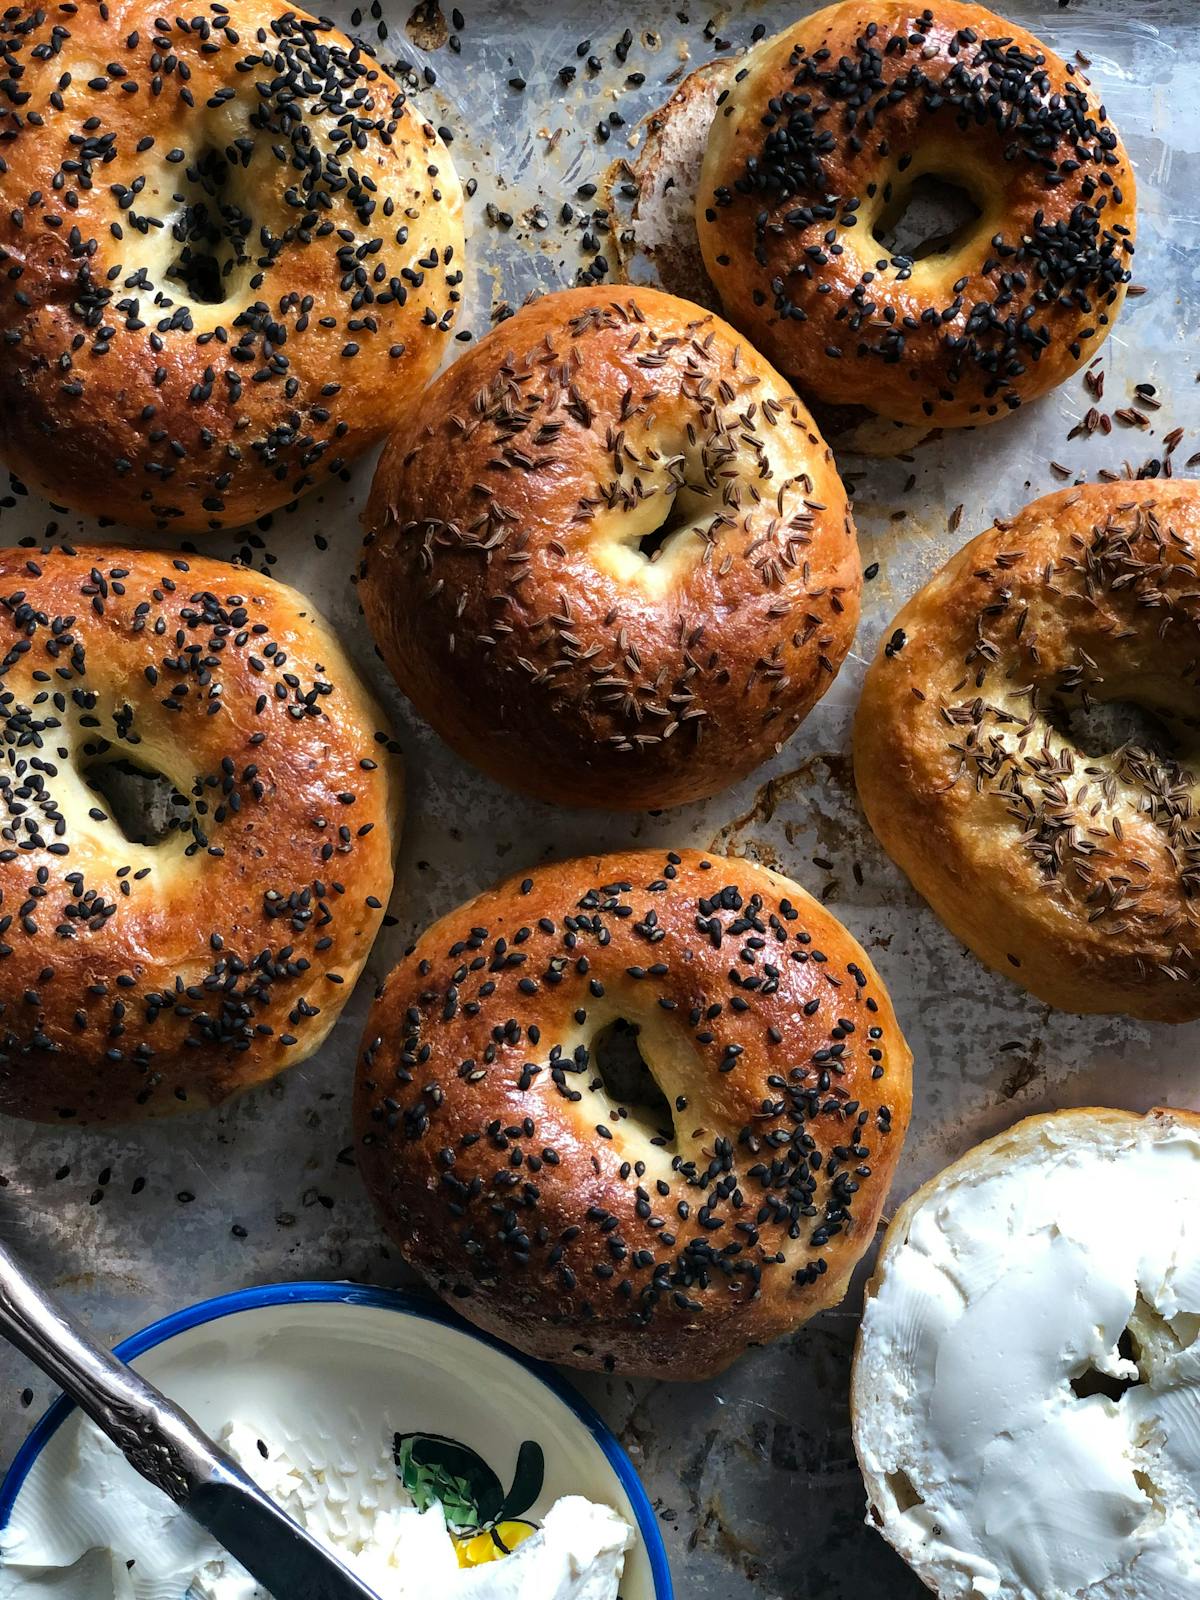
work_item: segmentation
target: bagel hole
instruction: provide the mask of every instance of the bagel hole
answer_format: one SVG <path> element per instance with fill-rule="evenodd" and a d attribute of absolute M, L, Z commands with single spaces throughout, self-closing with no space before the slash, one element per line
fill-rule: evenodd
<path fill-rule="evenodd" d="M 173 170 L 174 200 L 181 208 L 171 229 L 179 250 L 167 271 L 167 277 L 181 286 L 190 301 L 201 304 L 221 304 L 227 297 L 229 276 L 245 256 L 245 241 L 254 224 L 235 204 L 231 191 L 231 164 L 224 151 L 206 145 L 193 159 Z"/>
<path fill-rule="evenodd" d="M 648 562 L 655 562 L 672 536 L 691 527 L 696 519 L 700 497 L 686 488 L 680 488 L 673 493 L 662 522 L 639 538 L 637 549 Z"/>
<path fill-rule="evenodd" d="M 1134 1482 L 1150 1503 L 1155 1513 L 1162 1516 L 1166 1509 L 1163 1494 L 1148 1473 L 1140 1469 L 1135 1469 L 1133 1473 Z M 1143 1449 L 1152 1442 L 1149 1437 L 1143 1441 L 1139 1441 Z"/>
<path fill-rule="evenodd" d="M 908 1474 L 899 1468 L 885 1475 L 885 1482 L 899 1512 L 905 1513 L 924 1503 L 923 1497 L 917 1490 Z"/>
<path fill-rule="evenodd" d="M 920 175 L 904 187 L 892 189 L 873 231 L 874 239 L 892 255 L 917 261 L 950 251 L 963 240 L 982 213 L 969 191 L 954 179 L 933 172 Z"/>
<path fill-rule="evenodd" d="M 1124 1395 L 1143 1381 L 1140 1372 L 1137 1377 L 1121 1377 L 1102 1371 L 1095 1367 L 1090 1367 L 1070 1381 L 1072 1390 L 1077 1398 L 1084 1399 L 1097 1395 L 1102 1395 L 1115 1402 L 1119 1402 Z M 1122 1359 L 1137 1364 L 1138 1360 L 1138 1347 L 1132 1330 L 1127 1326 L 1122 1332 L 1117 1343 L 1117 1350 Z"/>
<path fill-rule="evenodd" d="M 651 1137 L 669 1143 L 674 1140 L 674 1116 L 670 1105 L 640 1050 L 638 1025 L 625 1019 L 617 1019 L 600 1030 L 592 1041 L 589 1052 L 590 1061 L 609 1096 L 626 1115 L 624 1119 L 636 1123 Z"/>
<path fill-rule="evenodd" d="M 129 843 L 146 846 L 160 844 L 183 829 L 191 829 L 192 807 L 165 775 L 122 758 L 97 759 L 84 772 L 85 779 L 111 820 Z"/>
<path fill-rule="evenodd" d="M 1047 707 L 1047 714 L 1054 727 L 1086 757 L 1102 757 L 1124 749 L 1137 749 L 1161 760 L 1175 763 L 1180 757 L 1180 743 L 1168 725 L 1144 705 L 1131 701 L 1113 699 L 1102 701 L 1052 701 Z"/>

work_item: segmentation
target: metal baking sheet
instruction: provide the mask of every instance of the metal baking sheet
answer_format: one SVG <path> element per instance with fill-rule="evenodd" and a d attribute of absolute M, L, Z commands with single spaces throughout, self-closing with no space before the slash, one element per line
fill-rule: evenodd
<path fill-rule="evenodd" d="M 398 924 L 380 938 L 370 968 L 320 1057 L 222 1112 L 128 1131 L 72 1132 L 8 1123 L 0 1129 L 0 1227 L 39 1272 L 112 1339 L 196 1298 L 264 1280 L 327 1276 L 402 1283 L 406 1273 L 374 1223 L 353 1170 L 348 1097 L 356 1042 L 373 984 L 422 926 L 502 873 L 548 856 L 640 843 L 690 843 L 764 860 L 801 880 L 865 942 L 888 983 L 915 1053 L 916 1114 L 895 1190 L 896 1201 L 970 1144 L 1030 1112 L 1079 1103 L 1200 1105 L 1199 1030 L 1057 1015 L 985 970 L 948 935 L 877 848 L 854 801 L 848 724 L 866 661 L 897 608 L 964 539 L 1038 494 L 1103 472 L 1161 472 L 1168 456 L 1178 476 L 1200 444 L 1200 94 L 1200 13 L 1192 0 L 1009 0 L 1006 11 L 1067 56 L 1081 51 L 1133 156 L 1139 181 L 1138 287 L 1103 351 L 1104 396 L 1098 401 L 1080 379 L 992 428 L 921 445 L 906 460 L 839 456 L 854 491 L 864 567 L 875 566 L 856 647 L 833 689 L 778 758 L 740 786 L 703 805 L 642 817 L 562 812 L 515 796 L 477 776 L 413 718 L 373 657 L 351 586 L 369 464 L 262 529 L 203 542 L 206 550 L 247 559 L 308 591 L 331 617 L 394 714 L 408 762 L 409 806 L 393 909 Z M 478 332 L 533 290 L 567 285 L 602 256 L 610 279 L 617 274 L 619 218 L 600 214 L 613 160 L 635 162 L 649 128 L 639 125 L 695 67 L 744 49 L 758 25 L 774 32 L 798 14 L 787 4 L 710 9 L 706 0 L 677 0 L 667 8 L 620 0 L 459 0 L 459 7 L 330 6 L 334 19 L 371 39 L 384 60 L 410 63 L 418 102 L 451 132 L 460 175 L 477 183 L 469 214 L 470 298 L 462 326 Z M 864 1497 L 851 1446 L 846 1389 L 861 1289 L 786 1342 L 748 1356 L 721 1380 L 695 1387 L 577 1378 L 628 1446 L 660 1510 L 682 1600 L 901 1600 L 925 1591 L 863 1521 Z M 51 1388 L 10 1353 L 0 1350 L 0 1457 L 7 1461 Z M 0 541 L 94 536 L 96 530 L 0 481 Z M 1093 405 L 1110 415 L 1129 405 L 1136 384 L 1155 385 L 1146 423 L 1067 438 Z M 617 169 L 616 199 L 635 203 L 624 168 Z"/>

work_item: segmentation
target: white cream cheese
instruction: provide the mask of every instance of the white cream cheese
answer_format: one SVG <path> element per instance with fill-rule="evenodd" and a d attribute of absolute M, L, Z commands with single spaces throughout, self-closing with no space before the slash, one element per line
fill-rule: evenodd
<path fill-rule="evenodd" d="M 262 1438 L 258 1430 L 235 1421 L 225 1428 L 220 1440 L 247 1472 L 292 1516 L 346 1561 L 385 1600 L 616 1600 L 625 1552 L 632 1543 L 632 1529 L 616 1511 L 578 1496 L 560 1497 L 546 1514 L 540 1529 L 499 1562 L 461 1569 L 441 1509 L 418 1512 L 396 1475 L 390 1431 L 380 1426 L 373 1434 L 350 1419 L 355 1448 L 322 1448 L 310 1435 L 287 1434 L 283 1446 Z M 263 1593 L 240 1567 L 163 1497 L 134 1474 L 111 1444 L 90 1423 L 78 1427 L 71 1466 L 54 1519 L 23 1520 L 19 1507 L 3 1537 L 4 1564 L 0 1571 L 0 1600 L 180 1600 L 262 1600 Z"/>
<path fill-rule="evenodd" d="M 943 1175 L 908 1218 L 907 1236 L 885 1254 L 864 1318 L 854 1383 L 856 1445 L 886 1536 L 941 1594 L 1013 1600 L 1117 1599 L 1177 1600 L 1200 1591 L 1200 1134 L 1168 1119 L 1090 1119 L 1082 1113 L 1032 1122 Z M 1099 1375 L 1132 1382 L 1118 1397 L 1095 1391 Z"/>

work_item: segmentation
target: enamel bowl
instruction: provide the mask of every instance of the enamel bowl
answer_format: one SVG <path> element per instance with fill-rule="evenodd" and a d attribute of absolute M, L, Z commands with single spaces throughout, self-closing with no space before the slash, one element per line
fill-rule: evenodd
<path fill-rule="evenodd" d="M 636 1541 L 626 1557 L 620 1600 L 672 1600 L 673 1588 L 657 1519 L 628 1457 L 606 1425 L 576 1393 L 550 1369 L 526 1360 L 427 1301 L 404 1293 L 337 1283 L 296 1283 L 251 1288 L 203 1302 L 154 1323 L 115 1348 L 213 1435 L 234 1412 L 250 1424 L 282 1415 L 325 1439 L 352 1425 L 413 1438 L 415 1456 L 458 1448 L 457 1460 L 476 1461 L 480 1475 L 510 1494 L 538 1491 L 521 1515 L 537 1522 L 561 1494 L 580 1494 L 618 1510 L 635 1529 Z M 63 1518 L 62 1484 L 70 1477 L 80 1413 L 63 1398 L 51 1407 L 32 1430 L 0 1488 L 0 1529 L 55 1527 Z M 527 1463 L 538 1454 L 527 1441 L 541 1447 L 545 1478 L 530 1480 Z"/>

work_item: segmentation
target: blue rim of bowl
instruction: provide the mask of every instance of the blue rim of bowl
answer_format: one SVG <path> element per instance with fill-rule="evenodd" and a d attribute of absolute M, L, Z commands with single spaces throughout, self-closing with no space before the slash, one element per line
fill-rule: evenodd
<path fill-rule="evenodd" d="M 520 1354 L 437 1304 L 401 1291 L 344 1283 L 305 1281 L 249 1287 L 206 1300 L 163 1317 L 115 1345 L 114 1353 L 127 1362 L 190 1329 L 235 1313 L 267 1306 L 295 1303 L 341 1303 L 382 1308 L 449 1327 L 515 1362 L 565 1404 L 599 1446 L 629 1500 L 650 1565 L 655 1600 L 674 1600 L 674 1590 L 664 1543 L 652 1505 L 626 1452 L 598 1413 L 555 1371 Z M 61 1395 L 38 1420 L 18 1451 L 0 1486 L 0 1532 L 6 1527 L 29 1472 L 50 1439 L 77 1408 L 69 1399 Z"/>

